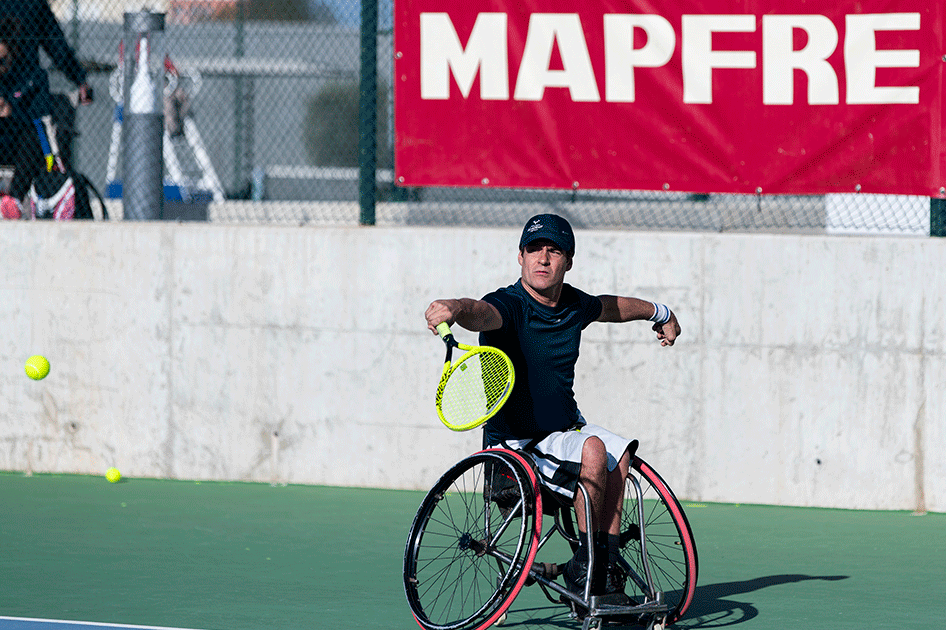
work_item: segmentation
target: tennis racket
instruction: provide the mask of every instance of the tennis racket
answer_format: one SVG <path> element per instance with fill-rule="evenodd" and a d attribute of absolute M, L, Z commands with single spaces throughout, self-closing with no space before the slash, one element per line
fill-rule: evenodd
<path fill-rule="evenodd" d="M 466 431 L 480 426 L 499 411 L 510 395 L 514 382 L 514 368 L 508 356 L 497 348 L 485 346 L 467 346 L 456 341 L 445 321 L 437 326 L 437 331 L 446 345 L 446 357 L 442 374 L 436 395 L 436 406 L 439 417 L 445 426 L 455 431 Z M 451 362 L 454 348 L 464 352 L 456 362 Z"/>

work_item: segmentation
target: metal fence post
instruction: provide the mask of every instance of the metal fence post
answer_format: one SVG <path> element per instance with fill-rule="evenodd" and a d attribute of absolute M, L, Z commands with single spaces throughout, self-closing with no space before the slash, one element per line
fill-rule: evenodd
<path fill-rule="evenodd" d="M 362 225 L 375 225 L 376 188 L 377 104 L 377 46 L 378 0 L 361 0 L 361 47 L 359 117 L 359 185 L 360 221 Z"/>
<path fill-rule="evenodd" d="M 165 14 L 144 11 L 124 14 L 124 49 L 123 176 L 122 192 L 124 219 L 129 220 L 159 220 L 163 214 L 164 191 L 163 186 L 163 99 L 165 48 L 163 38 Z"/>
<path fill-rule="evenodd" d="M 239 190 L 243 187 L 244 171 L 244 165 L 243 161 L 246 139 L 244 132 L 244 78 L 238 74 L 233 78 L 234 86 L 234 142 L 233 175 L 232 185 L 234 192 Z M 234 44 L 234 57 L 241 60 L 245 56 L 246 0 L 237 0 L 236 5 Z"/>
<path fill-rule="evenodd" d="M 934 198 L 930 198 L 930 236 L 937 237 L 946 237 L 946 198 Z"/>

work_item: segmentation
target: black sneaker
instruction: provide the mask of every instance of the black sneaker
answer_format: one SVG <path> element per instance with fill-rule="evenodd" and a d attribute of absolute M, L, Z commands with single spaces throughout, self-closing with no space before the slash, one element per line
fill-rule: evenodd
<path fill-rule="evenodd" d="M 583 596 L 587 580 L 588 567 L 587 562 L 580 562 L 572 558 L 563 567 L 561 574 L 564 579 L 566 587 L 575 594 Z M 617 593 L 623 594 L 627 576 L 625 572 L 619 567 L 613 565 L 608 567 L 603 586 L 596 589 L 593 583 L 591 594 L 609 595 Z"/>
<path fill-rule="evenodd" d="M 619 564 L 610 564 L 607 568 L 605 599 L 607 604 L 618 606 L 628 606 L 636 604 L 632 599 L 625 594 L 624 590 L 626 585 L 627 573 Z"/>
<path fill-rule="evenodd" d="M 627 577 L 627 572 L 618 564 L 612 562 L 607 569 L 606 594 L 624 593 Z"/>
<path fill-rule="evenodd" d="M 575 594 L 583 595 L 585 591 L 585 586 L 587 582 L 587 577 L 588 567 L 587 562 L 580 562 L 573 558 L 564 565 L 562 573 L 566 587 Z"/>

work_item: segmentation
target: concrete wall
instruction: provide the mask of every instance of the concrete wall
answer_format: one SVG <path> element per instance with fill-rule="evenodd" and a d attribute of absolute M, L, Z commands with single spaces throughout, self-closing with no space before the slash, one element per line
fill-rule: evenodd
<path fill-rule="evenodd" d="M 425 330 L 422 313 L 432 298 L 480 294 L 517 279 L 516 229 L 239 227 L 198 224 L 66 224 L 10 222 L 1 224 L 0 322 L 0 469 L 102 474 L 112 464 L 130 476 L 267 481 L 427 489 L 446 467 L 478 447 L 479 434 L 453 434 L 440 425 L 431 407 L 443 345 Z M 666 302 L 677 312 L 684 332 L 675 348 L 660 348 L 646 324 L 594 325 L 586 331 L 576 388 L 584 415 L 642 441 L 641 452 L 686 499 L 819 506 L 946 511 L 946 241 L 932 239 L 646 233 L 580 230 L 576 263 L 567 280 L 593 293 L 618 292 Z M 49 378 L 33 383 L 22 371 L 26 357 L 44 353 L 53 364 Z"/>

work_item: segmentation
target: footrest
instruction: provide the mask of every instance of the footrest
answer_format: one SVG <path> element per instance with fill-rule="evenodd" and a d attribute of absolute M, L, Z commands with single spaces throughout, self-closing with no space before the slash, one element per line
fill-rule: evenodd
<path fill-rule="evenodd" d="M 629 616 L 633 617 L 645 615 L 664 613 L 668 612 L 668 607 L 661 596 L 656 600 L 639 604 L 633 603 L 626 603 L 626 598 L 619 594 L 617 595 L 592 596 L 590 601 L 591 607 L 589 611 L 590 615 L 598 617 Z"/>

